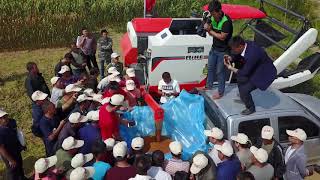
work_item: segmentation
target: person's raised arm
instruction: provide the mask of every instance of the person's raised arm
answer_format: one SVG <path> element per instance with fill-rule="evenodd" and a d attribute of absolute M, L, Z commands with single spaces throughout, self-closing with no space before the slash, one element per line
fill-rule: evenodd
<path fill-rule="evenodd" d="M 86 36 L 85 38 L 83 34 L 82 36 L 78 36 L 77 38 L 76 45 L 78 48 L 82 48 L 84 45 L 86 38 Z"/>
<path fill-rule="evenodd" d="M 110 50 L 112 50 L 113 42 L 114 41 L 110 38 L 109 37 L 110 41 L 108 41 L 108 43 L 105 49 Z"/>
<path fill-rule="evenodd" d="M 59 125 L 58 128 L 53 131 L 48 137 L 49 140 L 51 141 L 57 138 L 60 132 L 64 126 L 66 122 L 66 120 L 61 120 Z"/>
<path fill-rule="evenodd" d="M 70 107 L 75 103 L 77 98 L 76 95 L 73 95 L 73 97 L 68 99 L 63 105 L 62 103 L 62 110 L 64 111 L 68 109 Z"/>
<path fill-rule="evenodd" d="M 232 33 L 233 29 L 232 26 L 232 22 L 228 21 L 226 21 L 223 25 L 221 31 L 222 32 L 216 32 L 212 30 L 212 25 L 207 23 L 206 23 L 204 27 L 208 31 L 209 35 L 213 36 L 213 37 L 218 39 L 222 41 L 225 41 L 229 34 Z"/>
<path fill-rule="evenodd" d="M 71 60 L 71 64 L 76 67 L 80 68 L 83 67 L 82 64 L 77 63 L 73 57 Z"/>

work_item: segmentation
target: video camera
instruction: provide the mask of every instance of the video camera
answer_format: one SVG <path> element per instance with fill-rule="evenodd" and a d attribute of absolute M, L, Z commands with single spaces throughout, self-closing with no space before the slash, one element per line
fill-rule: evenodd
<path fill-rule="evenodd" d="M 204 26 L 206 23 L 211 24 L 211 15 L 209 11 L 205 11 L 203 14 L 202 18 L 202 22 L 200 26 L 198 27 L 197 32 L 198 35 L 205 38 L 206 36 L 206 32 L 207 32 L 204 28 Z"/>

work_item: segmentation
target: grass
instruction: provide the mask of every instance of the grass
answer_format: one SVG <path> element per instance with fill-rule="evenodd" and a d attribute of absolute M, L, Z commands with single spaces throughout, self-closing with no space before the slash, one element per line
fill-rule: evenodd
<path fill-rule="evenodd" d="M 22 130 L 26 137 L 27 146 L 28 150 L 23 153 L 24 165 L 26 174 L 30 175 L 33 169 L 33 165 L 36 160 L 44 155 L 44 146 L 39 138 L 36 137 L 31 133 L 30 128 L 32 120 L 31 117 L 31 100 L 27 97 L 24 85 L 24 81 L 26 77 L 26 73 L 25 64 L 29 61 L 33 61 L 37 63 L 40 70 L 43 74 L 49 87 L 50 87 L 50 79 L 54 74 L 53 70 L 56 63 L 63 57 L 65 53 L 69 51 L 69 48 L 55 48 L 53 49 L 42 49 L 27 51 L 8 52 L 0 53 L 1 60 L 0 67 L 0 107 L 6 110 L 12 118 L 17 119 L 18 128 Z M 110 36 L 113 38 L 114 42 L 120 42 L 121 34 L 111 30 Z M 4 165 L 1 161 L 0 166 L 0 179 L 3 179 Z M 114 50 L 120 53 L 119 43 L 114 43 Z"/>
<path fill-rule="evenodd" d="M 27 51 L 6 52 L 0 53 L 1 60 L 0 67 L 0 107 L 5 109 L 9 113 L 11 117 L 17 120 L 18 126 L 25 134 L 28 149 L 23 155 L 25 171 L 28 176 L 32 173 L 33 165 L 36 160 L 44 155 L 44 147 L 40 139 L 33 136 L 30 131 L 31 119 L 31 104 L 30 100 L 27 96 L 24 86 L 25 74 L 26 76 L 25 64 L 29 61 L 33 61 L 37 63 L 40 70 L 43 74 L 49 86 L 49 80 L 53 74 L 53 70 L 55 65 L 69 49 L 67 48 L 55 48 L 51 49 L 42 49 Z M 290 89 L 290 91 L 305 93 L 316 96 L 316 97 L 320 98 L 320 75 L 317 75 L 316 77 L 309 81 Z M 115 46 L 114 50 L 120 52 L 119 45 L 121 34 L 111 30 L 111 37 L 113 38 Z M 4 167 L 3 162 L 0 166 L 0 179 L 3 179 Z"/>

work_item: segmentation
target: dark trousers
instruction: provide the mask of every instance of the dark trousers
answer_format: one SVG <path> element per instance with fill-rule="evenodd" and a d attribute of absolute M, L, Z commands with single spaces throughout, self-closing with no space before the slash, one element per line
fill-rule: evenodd
<path fill-rule="evenodd" d="M 17 166 L 15 168 L 11 168 L 8 161 L 4 158 L 2 158 L 6 166 L 6 178 L 4 179 L 9 180 L 24 180 L 25 178 L 23 168 L 23 161 L 21 155 L 20 153 L 18 157 L 14 157 L 17 159 L 15 159 L 17 163 Z"/>
<path fill-rule="evenodd" d="M 254 102 L 252 98 L 251 92 L 256 89 L 255 85 L 250 82 L 248 78 L 244 77 L 237 77 L 238 88 L 239 90 L 241 100 L 243 101 L 247 109 L 254 110 L 255 110 L 255 107 Z"/>
<path fill-rule="evenodd" d="M 99 69 L 98 66 L 95 55 L 85 55 L 87 61 L 87 65 L 90 71 L 92 68 L 92 66 L 93 64 L 93 67 L 97 68 L 98 69 Z M 92 64 L 91 66 L 91 62 Z"/>

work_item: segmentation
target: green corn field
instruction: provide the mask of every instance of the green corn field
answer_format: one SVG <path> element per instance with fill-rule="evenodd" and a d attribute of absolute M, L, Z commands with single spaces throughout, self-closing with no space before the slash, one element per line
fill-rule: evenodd
<path fill-rule="evenodd" d="M 143 0 L 0 0 L 0 51 L 26 49 L 34 49 L 48 47 L 59 47 L 67 45 L 74 40 L 82 27 L 86 27 L 95 32 L 102 28 L 106 28 L 110 27 L 117 28 L 121 31 L 125 31 L 126 26 L 126 22 L 135 17 L 142 17 L 143 13 Z M 189 17 L 193 11 L 201 14 L 201 7 L 211 0 L 158 0 L 156 6 L 156 12 L 159 17 Z M 311 11 L 312 5 L 311 0 L 289 0 L 289 8 L 304 14 Z M 223 2 L 232 3 L 248 4 L 252 5 L 254 4 L 258 5 L 257 0 L 222 0 Z M 288 0 L 273 0 L 284 6 Z"/>
<path fill-rule="evenodd" d="M 82 27 L 87 27 L 93 31 L 97 31 L 101 28 L 110 27 L 118 27 L 124 29 L 126 22 L 135 17 L 139 17 L 143 16 L 143 0 L 57 0 L 0 0 L 0 48 L 2 51 L 15 49 L 32 49 L 46 47 L 51 47 L 64 46 L 73 41 Z M 159 11 L 159 15 L 164 16 L 184 17 L 191 14 L 189 8 L 192 7 L 199 10 L 201 6 L 207 2 L 206 0 L 195 1 L 189 0 L 162 0 L 157 3 Z M 165 7 L 171 7 L 168 9 Z"/>

